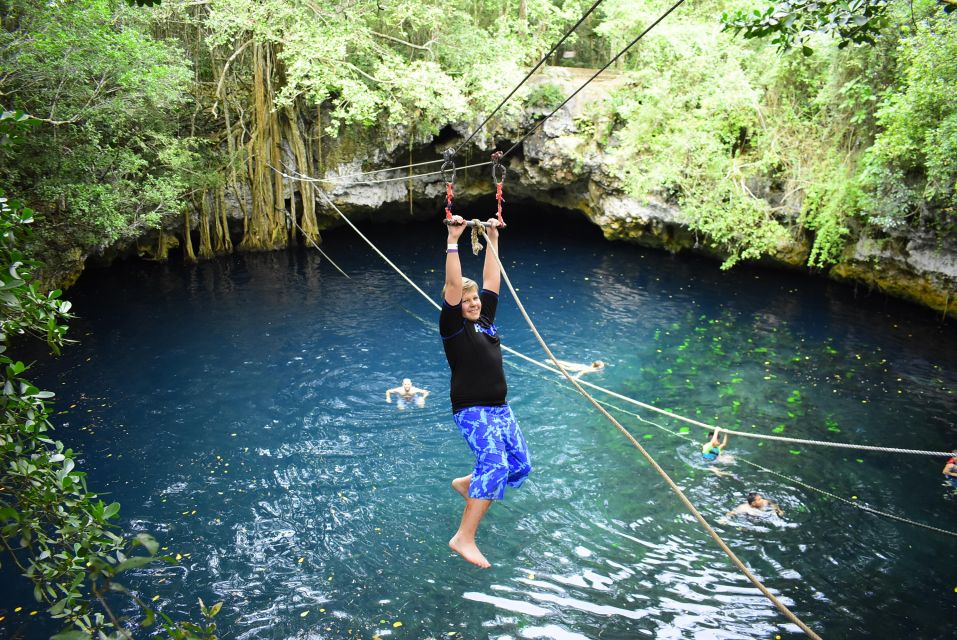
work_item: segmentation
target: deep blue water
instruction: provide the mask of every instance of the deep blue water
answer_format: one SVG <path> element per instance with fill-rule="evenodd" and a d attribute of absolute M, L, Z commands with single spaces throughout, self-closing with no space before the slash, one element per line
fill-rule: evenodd
<path fill-rule="evenodd" d="M 479 544 L 494 566 L 482 572 L 451 555 L 445 544 L 457 526 L 462 504 L 447 482 L 470 469 L 470 455 L 449 417 L 447 368 L 434 325 L 436 313 L 348 230 L 327 231 L 324 248 L 353 278 L 345 279 L 311 251 L 231 256 L 193 267 L 131 261 L 86 273 L 69 295 L 78 316 L 70 332 L 81 341 L 56 361 L 36 366 L 33 380 L 57 392 L 58 437 L 80 450 L 92 487 L 121 502 L 125 529 L 152 532 L 180 563 L 128 577 L 129 585 L 170 615 L 197 614 L 196 597 L 225 603 L 219 622 L 224 638 L 723 638 L 797 637 L 799 633 L 734 569 L 630 444 L 583 401 L 551 375 L 508 356 L 509 398 L 532 449 L 535 471 L 527 484 L 494 506 L 479 531 Z M 712 261 L 608 243 L 587 223 L 565 221 L 536 235 L 532 219 L 513 214 L 501 248 L 522 300 L 561 359 L 609 364 L 586 380 L 697 419 L 753 432 L 936 450 L 957 447 L 957 331 L 930 311 L 818 279 L 749 267 L 722 273 Z M 941 482 L 942 459 L 802 447 L 731 437 L 733 478 L 718 478 L 701 467 L 693 445 L 661 429 L 679 431 L 683 424 L 641 411 L 662 428 L 616 413 L 688 494 L 752 570 L 823 637 L 938 638 L 951 634 L 957 608 L 954 538 L 862 512 L 748 465 L 746 460 L 863 504 L 957 532 L 957 501 Z M 374 241 L 424 289 L 439 296 L 445 237 L 439 225 L 365 226 Z M 39 638 L 50 632 L 27 590 L 15 587 L 5 566 L 0 637 Z M 540 360 L 544 357 L 504 290 L 497 323 L 506 344 Z M 721 519 L 752 488 L 782 504 L 785 516 L 757 521 Z M 383 396 L 405 376 L 434 393 L 424 408 L 398 412 Z M 481 261 L 463 250 L 466 272 L 478 276 Z M 701 442 L 705 431 L 692 427 L 688 435 Z"/>

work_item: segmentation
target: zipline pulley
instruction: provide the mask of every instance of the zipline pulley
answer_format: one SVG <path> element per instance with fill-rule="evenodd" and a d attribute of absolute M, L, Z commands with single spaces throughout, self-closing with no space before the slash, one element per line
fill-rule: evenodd
<path fill-rule="evenodd" d="M 446 185 L 446 205 L 445 210 L 446 216 L 446 220 L 450 220 L 452 216 L 453 188 L 456 172 L 454 160 L 455 151 L 452 147 L 443 152 L 444 163 L 441 166 L 441 173 Z"/>
<path fill-rule="evenodd" d="M 503 186 L 507 171 L 505 166 L 501 164 L 501 160 L 504 154 L 500 151 L 496 151 L 491 154 L 491 158 L 492 164 L 491 169 L 493 181 L 496 186 L 497 216 L 499 223 L 503 228 L 505 225 L 502 214 L 503 190 Z"/>

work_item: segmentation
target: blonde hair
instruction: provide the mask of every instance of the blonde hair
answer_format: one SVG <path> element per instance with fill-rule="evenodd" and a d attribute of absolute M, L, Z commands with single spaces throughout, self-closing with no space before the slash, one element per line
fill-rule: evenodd
<path fill-rule="evenodd" d="M 463 284 L 462 289 L 462 295 L 464 298 L 465 292 L 473 290 L 478 293 L 479 289 L 477 282 L 469 278 L 463 276 L 462 279 Z M 447 286 L 443 286 L 442 293 L 442 297 L 444 300 Z"/>

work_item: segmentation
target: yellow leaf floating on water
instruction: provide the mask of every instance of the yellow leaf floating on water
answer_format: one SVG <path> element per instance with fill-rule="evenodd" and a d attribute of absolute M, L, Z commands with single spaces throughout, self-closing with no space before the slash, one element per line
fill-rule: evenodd
<path fill-rule="evenodd" d="M 22 611 L 22 606 L 19 606 L 14 609 L 14 612 L 18 612 Z"/>
<path fill-rule="evenodd" d="M 303 611 L 300 615 L 300 617 L 305 617 L 308 615 L 309 611 L 307 610 L 305 611 Z"/>
<path fill-rule="evenodd" d="M 527 576 L 529 580 L 531 580 L 535 579 L 535 575 L 536 574 L 529 572 Z"/>
<path fill-rule="evenodd" d="M 151 600 L 153 602 L 155 602 L 160 599 L 160 597 L 159 595 L 155 595 Z"/>
<path fill-rule="evenodd" d="M 401 621 L 397 621 L 391 625 L 395 628 L 399 628 L 399 627 L 403 626 L 403 623 Z"/>
<path fill-rule="evenodd" d="M 326 611 L 324 608 L 320 608 L 319 611 L 323 613 Z"/>
<path fill-rule="evenodd" d="M 178 561 L 182 560 L 183 556 L 181 554 L 177 553 L 175 557 L 176 560 Z"/>
<path fill-rule="evenodd" d="M 302 564 L 304 561 L 304 557 L 300 557 L 297 562 L 299 563 L 297 564 Z"/>

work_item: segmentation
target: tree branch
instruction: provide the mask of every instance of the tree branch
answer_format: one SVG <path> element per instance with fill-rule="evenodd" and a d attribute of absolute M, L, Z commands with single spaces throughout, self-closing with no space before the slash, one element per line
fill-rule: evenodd
<path fill-rule="evenodd" d="M 419 50 L 429 51 L 431 54 L 431 49 L 430 45 L 436 42 L 435 37 L 423 45 L 419 45 L 385 34 L 370 30 L 369 33 L 376 36 Z"/>

